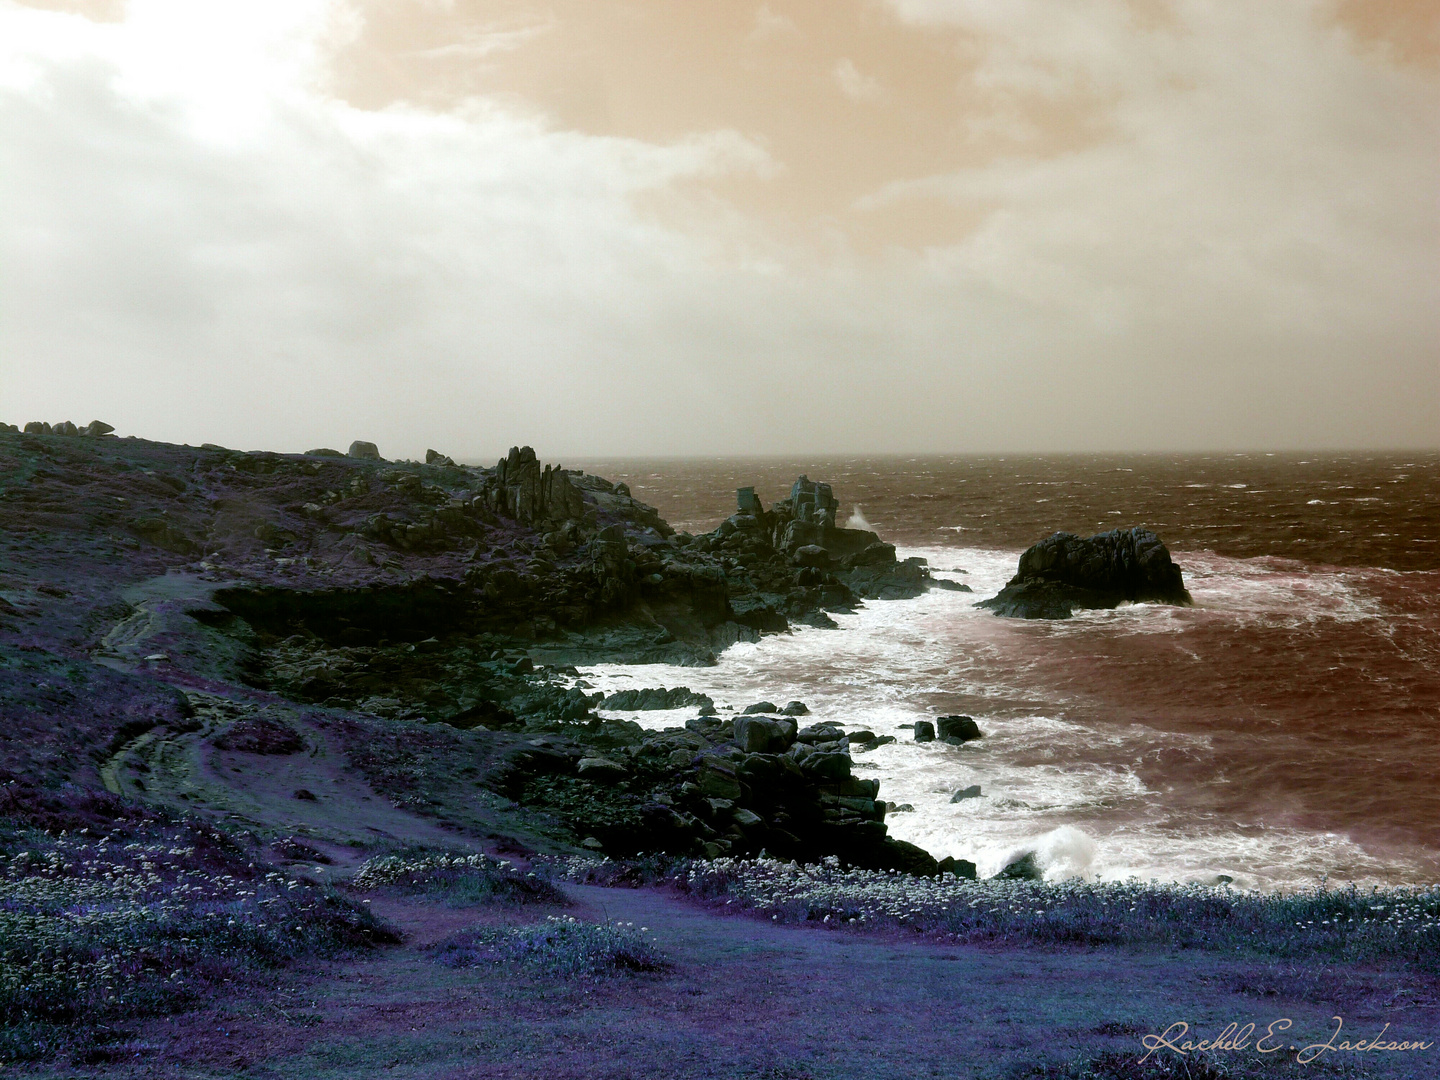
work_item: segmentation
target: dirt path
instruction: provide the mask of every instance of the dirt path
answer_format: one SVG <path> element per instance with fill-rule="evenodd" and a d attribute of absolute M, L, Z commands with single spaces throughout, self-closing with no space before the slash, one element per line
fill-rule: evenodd
<path fill-rule="evenodd" d="M 327 964 L 283 977 L 274 992 L 218 1008 L 136 1025 L 131 1059 L 97 1071 L 107 1076 L 262 1077 L 291 1080 L 385 1077 L 443 1080 L 484 1077 L 577 1080 L 740 1078 L 838 1080 L 1006 1077 L 1026 1065 L 1109 1052 L 1138 1058 L 1143 1036 L 1182 1019 L 1207 1038 L 1231 1023 L 1266 1025 L 1288 1016 L 1304 1044 L 1325 1039 L 1339 1011 L 1349 1033 L 1371 1035 L 1388 1022 L 1399 1037 L 1434 1037 L 1440 1028 L 1433 986 L 1414 989 L 1428 1007 L 1395 996 L 1403 978 L 1259 964 L 1206 953 L 1067 952 L 949 947 L 721 915 L 660 891 L 571 887 L 577 916 L 644 927 L 676 965 L 672 973 L 593 981 L 536 980 L 502 968 L 448 969 L 432 963 L 422 947 L 469 926 L 508 915 L 412 901 L 375 901 L 376 911 L 403 927 L 410 940 L 366 962 Z M 1430 1078 L 1440 1074 L 1440 1053 L 1373 1055 L 1366 1076 Z M 1322 1064 L 1291 1071 L 1277 1066 L 1274 1076 L 1333 1076 Z"/>
<path fill-rule="evenodd" d="M 100 768 L 107 789 L 224 822 L 227 826 L 256 829 L 266 833 L 290 833 L 325 852 L 341 870 L 366 857 L 363 847 L 382 842 L 431 844 L 444 847 L 481 849 L 460 835 L 407 810 L 375 791 L 358 771 L 349 766 L 333 735 L 305 719 L 301 710 L 188 691 L 195 713 L 196 731 L 151 730 L 130 741 Z M 305 750 L 284 755 L 251 753 L 217 748 L 212 738 L 237 719 L 263 712 L 277 716 L 303 736 Z M 318 864 L 312 871 L 322 875 L 335 871 Z"/>

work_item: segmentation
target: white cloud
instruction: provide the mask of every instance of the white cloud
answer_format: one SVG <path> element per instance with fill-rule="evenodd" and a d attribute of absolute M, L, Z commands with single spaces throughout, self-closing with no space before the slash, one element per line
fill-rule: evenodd
<path fill-rule="evenodd" d="M 675 341 L 677 323 L 708 324 L 719 340 L 739 332 L 705 309 L 720 305 L 704 246 L 661 228 L 635 210 L 635 198 L 682 180 L 769 168 L 765 153 L 731 131 L 699 134 L 665 146 L 554 131 L 480 101 L 449 115 L 402 108 L 363 112 L 323 96 L 303 46 L 323 44 L 334 9 L 311 4 L 306 33 L 292 8 L 272 22 L 270 38 L 249 29 L 235 41 L 220 26 L 194 26 L 180 39 L 165 13 L 187 3 L 134 2 L 128 22 L 110 26 L 1 7 L 0 201 L 17 211 L 0 219 L 0 350 L 5 357 L 4 412 L 22 417 L 91 413 L 154 437 L 283 444 L 341 442 L 369 430 L 400 453 L 447 432 L 458 453 L 546 438 L 574 448 L 604 420 L 596 409 L 639 401 L 682 400 L 705 391 L 705 374 Z M 158 58 L 182 45 L 194 55 L 162 64 Z"/>
<path fill-rule="evenodd" d="M 751 37 L 758 39 L 775 38 L 798 33 L 798 27 L 790 17 L 772 10 L 768 4 L 762 4 L 757 12 L 754 26 L 751 32 Z"/>
<path fill-rule="evenodd" d="M 1029 95 L 1054 102 L 1076 93 L 1105 103 L 1101 137 L 1070 153 L 1025 156 L 884 188 L 861 203 L 871 211 L 921 196 L 975 208 L 982 223 L 964 243 L 872 261 L 789 248 L 701 183 L 728 175 L 763 178 L 785 167 L 740 133 L 703 131 L 665 145 L 560 131 L 481 99 L 446 113 L 404 107 L 365 112 L 326 96 L 324 59 L 357 28 L 346 6 L 314 0 L 239 5 L 133 0 L 124 23 L 99 24 L 0 2 L 0 418 L 102 420 L 150 437 L 296 449 L 374 437 L 388 453 L 494 454 L 528 441 L 549 458 L 579 452 L 756 453 L 764 451 L 1385 445 L 1439 443 L 1440 232 L 1434 195 L 1440 120 L 1434 79 L 1363 58 L 1304 5 L 1177 5 L 1172 19 L 1137 26 L 1126 5 L 896 1 L 911 19 L 946 20 L 973 31 L 976 88 L 1002 116 Z"/>
<path fill-rule="evenodd" d="M 884 90 L 878 80 L 859 71 L 853 61 L 848 58 L 842 58 L 836 63 L 833 72 L 837 84 L 845 95 L 853 100 L 865 102 L 876 102 L 882 100 L 885 96 Z"/>
<path fill-rule="evenodd" d="M 427 59 L 463 59 L 470 60 L 483 59 L 498 53 L 514 51 L 555 28 L 557 24 L 553 16 L 543 21 L 518 27 L 495 27 L 468 34 L 464 40 L 424 49 L 411 51 L 411 55 Z"/>

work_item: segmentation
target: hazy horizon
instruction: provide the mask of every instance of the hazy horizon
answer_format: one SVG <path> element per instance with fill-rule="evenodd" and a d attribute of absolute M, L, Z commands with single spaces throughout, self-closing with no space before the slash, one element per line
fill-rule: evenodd
<path fill-rule="evenodd" d="M 163 0 L 0 0 L 0 420 L 107 420 L 125 436 L 292 451 L 372 439 L 388 458 L 421 458 L 427 448 L 488 464 L 511 445 L 531 444 L 545 460 L 1166 453 L 1419 453 L 1440 444 L 1440 9 L 1425 0 L 1294 0 L 1253 6 L 1191 0 L 1083 0 L 1059 9 L 1036 0 L 769 0 L 680 6 L 650 0 L 255 0 L 244 5 Z"/>

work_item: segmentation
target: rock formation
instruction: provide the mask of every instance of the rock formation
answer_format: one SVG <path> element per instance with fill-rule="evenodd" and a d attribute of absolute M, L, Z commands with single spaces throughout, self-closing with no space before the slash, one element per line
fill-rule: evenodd
<path fill-rule="evenodd" d="M 771 627 L 757 624 L 761 607 L 776 605 L 766 594 L 807 588 L 820 590 L 811 596 L 809 607 L 820 611 L 802 616 L 818 625 L 834 624 L 822 616 L 824 610 L 850 610 L 858 599 L 902 599 L 917 596 L 933 585 L 948 587 L 951 583 L 932 580 L 923 558 L 897 560 L 894 547 L 881 541 L 875 532 L 837 527 L 835 523 L 839 505 L 830 485 L 799 476 L 788 495 L 766 512 L 753 487 L 737 488 L 737 511 L 710 533 L 696 539 L 708 550 L 718 550 L 739 560 L 757 585 L 758 599 L 744 602 L 740 609 L 752 616 L 741 620 L 764 630 Z M 781 578 L 789 578 L 786 587 L 778 584 Z"/>
<path fill-rule="evenodd" d="M 578 521 L 585 516 L 585 506 L 580 490 L 570 483 L 569 475 L 559 467 L 541 466 L 533 449 L 527 446 L 522 448 L 512 447 L 508 456 L 497 463 L 493 483 L 486 486 L 482 496 L 492 510 L 526 525 L 555 525 Z"/>
<path fill-rule="evenodd" d="M 1008 617 L 1061 619 L 1070 617 L 1074 610 L 1114 608 L 1123 602 L 1152 602 L 1187 605 L 1193 601 L 1184 586 L 1181 569 L 1172 562 L 1168 550 L 1155 533 L 1138 527 L 1127 530 L 1114 530 L 1087 538 L 1060 531 L 1028 549 L 1020 559 L 1018 571 L 997 596 L 978 605 Z"/>

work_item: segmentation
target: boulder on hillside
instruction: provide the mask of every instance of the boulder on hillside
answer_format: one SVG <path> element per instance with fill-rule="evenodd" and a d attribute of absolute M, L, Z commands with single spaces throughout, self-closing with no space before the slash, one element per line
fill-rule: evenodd
<path fill-rule="evenodd" d="M 1061 619 L 1070 617 L 1074 610 L 1114 608 L 1123 602 L 1152 602 L 1187 605 L 1193 601 L 1184 586 L 1181 569 L 1171 561 L 1170 553 L 1154 532 L 1138 527 L 1125 530 L 1114 530 L 1087 538 L 1060 531 L 1028 549 L 1021 557 L 1017 573 L 998 595 L 977 605 L 1007 617 Z"/>
<path fill-rule="evenodd" d="M 576 766 L 577 775 L 583 779 L 596 780 L 605 783 L 617 781 L 628 775 L 628 769 L 623 765 L 602 756 L 589 756 L 580 758 Z"/>
<path fill-rule="evenodd" d="M 347 456 L 351 458 L 369 460 L 382 460 L 376 443 L 360 440 L 355 440 L 350 445 Z"/>

